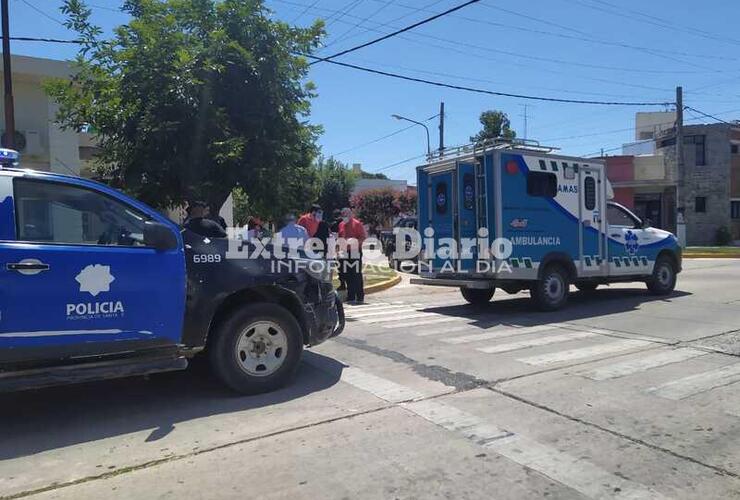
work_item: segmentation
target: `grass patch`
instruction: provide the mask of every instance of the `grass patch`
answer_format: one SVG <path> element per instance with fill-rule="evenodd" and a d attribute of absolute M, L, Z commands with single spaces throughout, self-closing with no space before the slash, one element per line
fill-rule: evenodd
<path fill-rule="evenodd" d="M 740 247 L 734 247 L 725 246 L 721 247 L 688 247 L 684 249 L 683 254 L 684 257 L 690 257 L 694 255 L 715 255 L 724 257 L 728 257 L 728 256 L 740 258 Z"/>
<path fill-rule="evenodd" d="M 389 280 L 397 276 L 396 271 L 386 265 L 381 266 L 379 265 L 366 265 L 363 274 L 365 289 L 369 286 Z M 335 272 L 333 282 L 335 288 L 339 286 L 339 282 L 337 274 Z"/>

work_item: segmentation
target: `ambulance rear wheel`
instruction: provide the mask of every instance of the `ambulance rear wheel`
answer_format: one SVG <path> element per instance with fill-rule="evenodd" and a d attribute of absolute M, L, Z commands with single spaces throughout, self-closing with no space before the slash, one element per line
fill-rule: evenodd
<path fill-rule="evenodd" d="M 673 262 L 668 257 L 660 257 L 655 264 L 652 277 L 646 283 L 650 292 L 655 295 L 665 295 L 669 294 L 674 290 L 677 276 Z"/>
<path fill-rule="evenodd" d="M 554 311 L 564 307 L 568 300 L 569 288 L 568 274 L 561 266 L 555 265 L 551 265 L 546 268 L 540 280 L 535 283 L 530 290 L 532 299 L 533 299 L 538 309 L 545 311 Z"/>
<path fill-rule="evenodd" d="M 473 305 L 483 305 L 489 303 L 495 292 L 495 288 L 479 289 L 461 287 L 461 292 L 464 299 L 469 303 Z"/>
<path fill-rule="evenodd" d="M 284 386 L 294 377 L 300 362 L 303 345 L 301 329 L 295 318 L 287 309 L 273 303 L 255 303 L 243 307 L 233 312 L 218 326 L 208 346 L 208 354 L 212 370 L 221 381 L 233 390 L 242 394 L 257 394 L 272 391 Z"/>

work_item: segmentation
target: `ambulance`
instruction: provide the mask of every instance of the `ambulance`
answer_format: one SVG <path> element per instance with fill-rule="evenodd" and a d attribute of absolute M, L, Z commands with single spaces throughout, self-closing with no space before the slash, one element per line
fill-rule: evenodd
<path fill-rule="evenodd" d="M 458 287 L 464 299 L 474 305 L 490 302 L 496 288 L 512 294 L 528 289 L 538 309 L 549 311 L 562 308 L 567 302 L 571 284 L 583 292 L 591 292 L 601 285 L 618 282 L 644 282 L 652 294 L 665 295 L 673 292 L 682 263 L 682 253 L 676 237 L 669 232 L 651 227 L 649 220 L 642 220 L 625 207 L 613 201 L 613 191 L 607 178 L 605 163 L 601 160 L 556 155 L 553 149 L 519 141 L 514 143 L 497 140 L 458 148 L 433 158 L 417 168 L 420 244 L 419 277 L 412 280 L 415 284 Z"/>

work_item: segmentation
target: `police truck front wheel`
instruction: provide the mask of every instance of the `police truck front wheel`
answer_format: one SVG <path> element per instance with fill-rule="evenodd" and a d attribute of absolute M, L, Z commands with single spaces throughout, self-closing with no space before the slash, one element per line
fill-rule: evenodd
<path fill-rule="evenodd" d="M 490 301 L 494 294 L 495 288 L 478 289 L 474 288 L 466 288 L 464 287 L 460 289 L 464 299 L 469 303 L 473 305 L 482 305 L 486 304 Z"/>
<path fill-rule="evenodd" d="M 675 287 L 677 277 L 675 267 L 671 259 L 663 256 L 656 261 L 652 276 L 646 283 L 650 292 L 655 295 L 666 295 L 671 293 Z"/>
<path fill-rule="evenodd" d="M 255 394 L 272 391 L 284 386 L 294 377 L 299 365 L 303 344 L 300 326 L 290 312 L 281 306 L 269 303 L 261 303 L 248 305 L 234 312 L 219 325 L 208 348 L 211 367 L 217 376 L 228 386 L 235 391 L 244 394 Z"/>
<path fill-rule="evenodd" d="M 544 271 L 540 279 L 532 286 L 530 290 L 532 298 L 538 308 L 543 311 L 553 311 L 564 307 L 567 302 L 569 293 L 569 284 L 568 275 L 562 267 L 557 265 L 550 265 Z"/>

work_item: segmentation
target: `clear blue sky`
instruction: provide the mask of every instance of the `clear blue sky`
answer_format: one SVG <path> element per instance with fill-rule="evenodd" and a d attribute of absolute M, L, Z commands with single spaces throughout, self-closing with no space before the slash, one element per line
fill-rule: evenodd
<path fill-rule="evenodd" d="M 411 76 L 504 92 L 573 99 L 672 102 L 676 85 L 684 86 L 685 104 L 727 120 L 740 119 L 740 37 L 737 30 L 740 2 L 717 0 L 700 2 L 617 0 L 483 0 L 477 4 L 392 39 L 345 56 L 338 60 Z M 364 169 L 414 181 L 414 161 L 387 168 L 392 164 L 424 153 L 426 147 L 423 128 L 415 127 L 367 147 L 356 147 L 406 127 L 390 117 L 395 113 L 421 120 L 436 114 L 441 100 L 447 105 L 446 145 L 462 144 L 479 129 L 478 115 L 484 109 L 498 109 L 507 112 L 520 138 L 524 136 L 524 104 L 528 104 L 528 138 L 561 148 L 565 154 L 586 155 L 633 141 L 634 112 L 664 109 L 659 106 L 639 108 L 548 103 L 482 95 L 394 80 L 320 62 L 313 67 L 310 77 L 317 85 L 320 95 L 313 104 L 312 121 L 326 128 L 320 142 L 325 155 L 334 155 L 348 163 L 361 162 Z M 328 36 L 320 55 L 330 55 L 458 5 L 463 0 L 267 0 L 267 5 L 283 20 L 306 25 L 319 16 L 327 20 Z M 11 35 L 68 38 L 74 35 L 60 25 L 59 0 L 11 0 Z M 14 53 L 60 59 L 74 57 L 75 46 L 13 42 Z M 106 30 L 126 20 L 126 16 L 116 11 L 119 0 L 96 0 L 89 2 L 94 11 L 94 20 Z M 434 148 L 438 135 L 434 120 L 429 125 Z"/>

